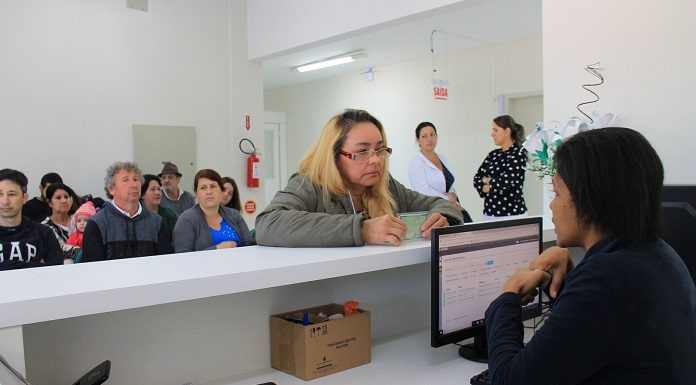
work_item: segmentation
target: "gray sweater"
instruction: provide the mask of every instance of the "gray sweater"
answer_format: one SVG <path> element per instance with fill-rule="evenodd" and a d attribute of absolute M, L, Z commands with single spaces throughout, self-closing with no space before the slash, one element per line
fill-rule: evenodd
<path fill-rule="evenodd" d="M 141 213 L 134 217 L 127 217 L 111 203 L 107 202 L 100 211 L 90 218 L 85 229 L 83 239 L 83 262 L 117 259 L 147 256 L 162 254 L 168 254 L 172 252 L 171 242 L 162 225 L 162 218 L 143 207 Z"/>
<path fill-rule="evenodd" d="M 173 231 L 173 239 L 174 251 L 177 253 L 195 251 L 217 249 L 212 244 L 212 238 L 211 233 L 203 212 L 199 205 L 197 204 L 182 213 L 179 217 Z M 236 209 L 220 206 L 219 212 L 226 222 L 238 233 L 242 240 L 244 246 L 255 245 L 255 240 L 242 216 Z"/>
<path fill-rule="evenodd" d="M 322 194 L 322 188 L 313 184 L 301 174 L 295 174 L 290 179 L 285 189 L 278 192 L 270 204 L 256 217 L 256 233 L 258 244 L 268 246 L 303 247 L 321 247 L 360 246 L 364 244 L 361 231 L 362 221 L 366 218 L 364 213 L 354 214 L 349 195 L 334 197 L 325 205 Z M 462 212 L 452 203 L 439 197 L 427 196 L 408 189 L 391 177 L 389 181 L 389 190 L 396 203 L 395 212 L 400 213 L 426 211 L 430 213 L 439 213 L 446 217 L 451 225 L 462 224 Z"/>
<path fill-rule="evenodd" d="M 175 212 L 177 216 L 181 215 L 184 211 L 191 208 L 196 204 L 194 196 L 190 193 L 184 190 L 176 201 L 171 200 L 163 191 L 162 198 L 160 204 L 161 207 L 167 208 Z"/>

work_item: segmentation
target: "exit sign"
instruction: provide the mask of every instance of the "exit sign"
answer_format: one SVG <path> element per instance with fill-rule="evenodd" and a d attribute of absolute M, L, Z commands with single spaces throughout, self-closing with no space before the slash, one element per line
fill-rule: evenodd
<path fill-rule="evenodd" d="M 443 100 L 447 100 L 449 93 L 448 91 L 449 81 L 445 79 L 432 79 L 431 84 L 432 82 L 432 92 L 435 99 Z"/>

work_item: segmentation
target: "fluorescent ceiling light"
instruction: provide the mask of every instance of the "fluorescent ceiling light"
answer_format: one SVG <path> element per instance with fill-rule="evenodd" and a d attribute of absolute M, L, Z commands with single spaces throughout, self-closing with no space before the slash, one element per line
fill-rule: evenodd
<path fill-rule="evenodd" d="M 299 72 L 306 72 L 319 69 L 333 66 L 352 62 L 359 58 L 363 58 L 368 56 L 366 52 L 361 51 L 344 55 L 333 57 L 302 65 L 295 67 L 294 69 Z"/>

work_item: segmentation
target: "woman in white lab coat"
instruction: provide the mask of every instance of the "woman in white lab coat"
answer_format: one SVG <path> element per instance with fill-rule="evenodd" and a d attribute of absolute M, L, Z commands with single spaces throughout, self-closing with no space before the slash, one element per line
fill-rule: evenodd
<path fill-rule="evenodd" d="M 429 196 L 438 196 L 457 204 L 457 195 L 453 187 L 454 180 L 454 176 L 449 165 L 446 160 L 442 155 L 435 152 L 435 148 L 437 144 L 437 132 L 435 126 L 429 122 L 422 122 L 417 127 L 415 131 L 416 137 L 416 141 L 420 148 L 419 153 L 410 161 L 409 168 L 409 178 L 413 190 Z"/>
<path fill-rule="evenodd" d="M 416 141 L 420 148 L 419 153 L 410 161 L 409 168 L 409 178 L 412 189 L 422 194 L 432 196 L 437 196 L 455 203 L 462 211 L 466 222 L 471 222 L 470 215 L 459 204 L 459 199 L 453 186 L 454 180 L 454 175 L 450 166 L 447 162 L 444 156 L 435 152 L 435 148 L 437 144 L 437 132 L 435 126 L 429 122 L 422 122 L 415 129 Z"/>

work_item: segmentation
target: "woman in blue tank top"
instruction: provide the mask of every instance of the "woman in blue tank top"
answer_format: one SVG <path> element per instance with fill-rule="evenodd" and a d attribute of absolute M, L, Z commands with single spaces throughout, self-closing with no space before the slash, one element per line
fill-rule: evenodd
<path fill-rule="evenodd" d="M 183 212 L 179 218 L 173 232 L 173 241 L 175 252 L 182 252 L 240 247 L 255 244 L 255 240 L 239 211 L 222 205 L 223 183 L 221 176 L 215 171 L 210 169 L 203 169 L 196 174 L 194 180 L 194 187 L 196 198 L 198 202 L 195 206 Z"/>

